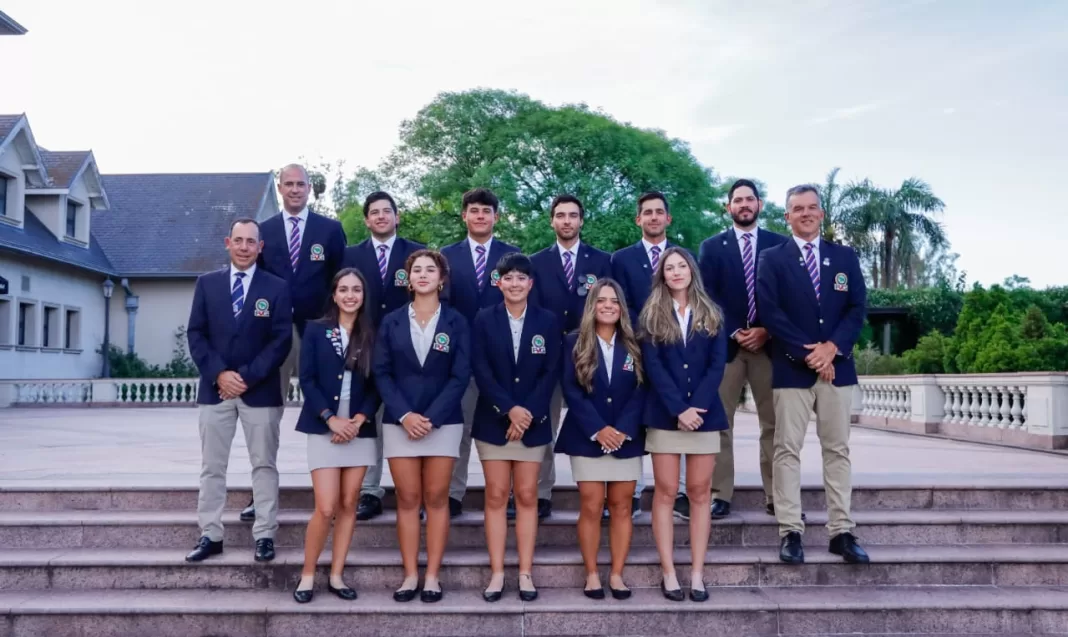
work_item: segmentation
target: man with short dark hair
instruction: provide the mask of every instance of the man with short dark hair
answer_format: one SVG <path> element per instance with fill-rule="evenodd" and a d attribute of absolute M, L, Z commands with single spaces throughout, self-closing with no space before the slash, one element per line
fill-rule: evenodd
<path fill-rule="evenodd" d="M 400 212 L 393 197 L 385 191 L 376 191 L 366 197 L 363 206 L 364 221 L 371 234 L 370 238 L 345 249 L 341 268 L 357 268 L 367 281 L 365 304 L 371 311 L 372 320 L 376 330 L 386 314 L 405 305 L 410 299 L 405 265 L 409 255 L 425 246 L 419 243 L 401 238 L 397 235 Z M 381 514 L 384 490 L 381 486 L 383 465 L 382 436 L 375 438 L 378 463 L 367 470 L 363 483 L 357 513 L 357 520 L 369 520 Z M 384 406 L 381 406 L 376 416 L 380 431 Z"/>
<path fill-rule="evenodd" d="M 447 302 L 464 316 L 471 326 L 479 309 L 503 302 L 503 297 L 498 287 L 500 276 L 495 267 L 499 259 L 507 253 L 520 252 L 518 248 L 494 238 L 494 227 L 499 218 L 499 198 L 489 189 L 479 188 L 464 193 L 462 200 L 462 218 L 467 228 L 467 238 L 441 249 L 441 253 L 447 259 L 451 271 L 443 295 Z M 462 402 L 464 421 L 463 437 L 450 488 L 450 515 L 455 518 L 462 513 L 462 501 L 466 492 L 471 445 L 471 426 L 478 393 L 477 386 L 472 378 Z"/>

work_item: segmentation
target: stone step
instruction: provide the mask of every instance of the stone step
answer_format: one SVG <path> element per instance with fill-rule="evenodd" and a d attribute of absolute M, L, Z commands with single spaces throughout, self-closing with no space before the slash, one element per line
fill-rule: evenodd
<path fill-rule="evenodd" d="M 388 591 L 364 591 L 355 602 L 343 602 L 321 591 L 310 605 L 298 605 L 280 591 L 0 591 L 0 626 L 8 637 L 70 634 L 73 627 L 81 637 L 226 635 L 230 637 L 262 637 L 328 634 L 361 635 L 527 635 L 752 635 L 757 636 L 866 634 L 1064 634 L 1068 625 L 1068 587 L 968 587 L 866 588 L 786 587 L 716 589 L 707 603 L 669 602 L 655 589 L 635 589 L 631 600 L 588 600 L 578 590 L 544 589 L 535 602 L 525 603 L 510 594 L 496 604 L 483 603 L 477 590 L 451 591 L 438 604 L 394 603 Z"/>
<path fill-rule="evenodd" d="M 852 505 L 855 510 L 926 509 L 988 509 L 1029 510 L 1068 509 L 1068 487 L 1032 486 L 888 486 L 854 486 Z M 92 486 L 82 488 L 68 486 L 54 487 L 0 487 L 0 511 L 124 510 L 193 510 L 197 503 L 197 489 L 193 487 L 104 488 Z M 285 509 L 312 509 L 314 504 L 311 488 L 294 486 L 280 489 L 280 508 Z M 764 493 L 759 487 L 738 487 L 731 504 L 738 509 L 758 509 L 764 506 Z M 576 486 L 571 484 L 558 486 L 554 491 L 553 502 L 556 509 L 577 510 L 579 501 Z M 810 486 L 801 490 L 805 509 L 826 509 L 823 486 Z M 252 493 L 248 488 L 234 488 L 228 492 L 227 509 L 240 509 L 247 505 Z M 481 487 L 471 487 L 464 501 L 465 508 L 483 509 L 484 492 Z M 641 507 L 647 511 L 651 503 L 651 489 L 646 489 Z M 392 489 L 387 487 L 386 508 L 395 508 Z"/>
<path fill-rule="evenodd" d="M 854 512 L 858 536 L 864 545 L 1041 544 L 1068 544 L 1068 510 L 871 510 Z M 0 512 L 0 548 L 191 548 L 199 534 L 194 510 L 184 511 L 83 511 L 73 516 L 70 511 L 46 512 L 34 511 Z M 775 546 L 780 541 L 775 519 L 762 511 L 735 511 L 729 518 L 712 522 L 711 546 Z M 358 523 L 352 546 L 367 548 L 396 548 L 395 512 L 389 511 L 372 521 Z M 574 547 L 577 512 L 560 510 L 539 525 L 538 546 Z M 453 521 L 448 544 L 453 548 L 484 546 L 484 517 L 481 511 L 468 511 Z M 283 511 L 278 514 L 279 528 L 274 540 L 279 546 L 301 546 L 310 511 Z M 252 546 L 251 524 L 239 522 L 236 511 L 224 514 L 225 543 L 230 547 Z M 809 511 L 806 544 L 815 547 L 827 544 L 826 511 Z M 634 527 L 633 546 L 650 546 L 654 543 L 649 512 L 639 514 Z M 675 523 L 676 546 L 686 546 L 689 537 L 686 523 Z M 604 523 L 604 538 L 609 525 Z M 515 536 L 509 532 L 509 543 Z"/>
<path fill-rule="evenodd" d="M 706 560 L 705 583 L 717 587 L 850 586 L 1068 586 L 1068 545 L 871 546 L 872 565 L 848 565 L 821 546 L 808 546 L 806 565 L 785 565 L 778 560 L 777 547 L 710 547 Z M 304 563 L 300 548 L 280 549 L 275 560 L 267 565 L 255 562 L 250 549 L 231 549 L 198 565 L 184 562 L 185 549 L 46 549 L 0 550 L 0 589 L 252 589 L 293 590 Z M 346 580 L 358 590 L 392 590 L 403 579 L 399 551 L 359 548 L 348 553 Z M 532 574 L 540 589 L 582 587 L 586 577 L 578 548 L 540 548 Z M 482 589 L 490 575 L 488 554 L 482 549 L 451 549 L 444 557 L 442 584 L 451 589 Z M 654 547 L 633 547 L 628 557 L 625 573 L 628 584 L 636 588 L 656 588 L 662 579 L 658 556 Z M 689 550 L 676 549 L 674 561 L 682 584 L 689 584 Z M 506 552 L 506 587 L 512 591 L 518 574 L 516 552 Z M 319 558 L 319 584 L 325 587 L 330 561 L 329 550 Z M 606 578 L 609 555 L 605 548 L 598 557 Z"/>

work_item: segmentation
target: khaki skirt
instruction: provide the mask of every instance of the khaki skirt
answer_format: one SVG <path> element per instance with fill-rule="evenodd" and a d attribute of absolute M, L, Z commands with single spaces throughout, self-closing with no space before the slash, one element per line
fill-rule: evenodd
<path fill-rule="evenodd" d="M 616 458 L 608 453 L 600 457 L 594 458 L 575 456 L 570 456 L 570 460 L 573 478 L 577 482 L 620 482 L 637 481 L 641 476 L 643 468 L 642 455 L 631 458 Z"/>
<path fill-rule="evenodd" d="M 408 435 L 404 427 L 398 424 L 383 424 L 381 428 L 383 439 L 383 457 L 387 459 L 401 457 L 459 457 L 459 451 L 464 428 L 462 424 L 454 424 L 444 425 L 434 429 L 424 437 L 418 440 L 409 440 Z"/>
<path fill-rule="evenodd" d="M 474 441 L 480 461 L 542 462 L 546 455 L 548 445 L 542 445 L 531 447 L 526 446 L 522 441 L 508 441 L 503 446 L 476 440 Z"/>
<path fill-rule="evenodd" d="M 331 443 L 332 434 L 307 434 L 307 459 L 309 471 L 326 468 L 369 467 L 377 464 L 376 440 L 372 438 L 357 438 L 345 443 Z M 351 413 L 349 399 L 342 399 L 339 403 L 338 414 L 343 417 L 348 417 Z M 370 426 L 367 422 L 362 426 Z"/>
<path fill-rule="evenodd" d="M 667 430 L 651 428 L 647 428 L 645 450 L 651 453 L 698 455 L 718 454 L 720 450 L 720 431 L 697 432 L 677 430 Z"/>

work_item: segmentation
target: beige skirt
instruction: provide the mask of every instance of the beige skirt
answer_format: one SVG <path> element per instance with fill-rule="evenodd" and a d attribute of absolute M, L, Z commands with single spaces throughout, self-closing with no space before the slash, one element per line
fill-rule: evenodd
<path fill-rule="evenodd" d="M 459 450 L 463 434 L 463 424 L 444 425 L 434 429 L 426 436 L 418 440 L 409 440 L 406 430 L 400 424 L 383 424 L 381 428 L 383 439 L 383 458 L 414 457 L 459 457 Z"/>
<path fill-rule="evenodd" d="M 718 454 L 720 450 L 720 431 L 697 432 L 677 430 L 667 430 L 651 428 L 647 428 L 645 448 L 646 452 L 655 453 L 697 455 Z"/>
<path fill-rule="evenodd" d="M 332 435 L 328 434 L 307 434 L 307 460 L 309 471 L 326 468 L 369 467 L 377 464 L 376 442 L 374 438 L 357 438 L 345 443 L 331 443 Z M 338 414 L 347 418 L 351 413 L 348 399 L 342 399 L 339 403 Z"/>
<path fill-rule="evenodd" d="M 631 458 L 617 458 L 609 454 L 605 454 L 601 457 L 593 458 L 577 456 L 570 456 L 570 460 L 573 478 L 577 482 L 618 482 L 637 481 L 641 475 L 643 470 L 642 455 Z"/>
<path fill-rule="evenodd" d="M 522 441 L 509 441 L 504 445 L 497 445 L 481 441 L 474 440 L 481 461 L 542 462 L 545 457 L 548 445 L 543 445 L 531 447 L 526 446 Z"/>

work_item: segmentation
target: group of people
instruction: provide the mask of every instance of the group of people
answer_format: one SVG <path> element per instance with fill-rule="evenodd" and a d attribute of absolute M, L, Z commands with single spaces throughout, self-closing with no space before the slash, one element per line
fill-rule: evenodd
<path fill-rule="evenodd" d="M 473 440 L 485 473 L 485 531 L 491 574 L 483 595 L 487 602 L 500 600 L 505 584 L 504 556 L 509 519 L 514 519 L 521 600 L 537 599 L 532 569 L 539 520 L 551 515 L 556 453 L 568 455 L 581 500 L 576 533 L 587 575 L 583 593 L 594 600 L 606 598 L 597 563 L 603 518 L 609 519 L 609 591 L 616 600 L 631 596 L 623 575 L 644 482 L 643 457 L 653 456 L 652 528 L 661 563 L 663 596 L 678 602 L 686 598 L 674 565 L 674 518 L 688 519 L 691 554 L 689 596 L 694 602 L 708 599 L 703 577 L 712 519 L 729 516 L 734 487 L 733 422 L 744 385 L 752 391 L 760 426 L 760 465 L 767 510 L 779 522 L 781 561 L 803 563 L 800 452 L 813 411 L 821 444 L 832 551 L 852 564 L 869 561 L 854 537 L 850 514 L 849 405 L 856 374 L 851 354 L 864 319 L 865 283 L 854 250 L 820 239 L 823 208 L 815 187 L 791 187 L 785 204 L 790 238 L 756 227 L 763 201 L 755 183 L 741 178 L 727 196 L 733 227 L 702 242 L 698 257 L 665 238 L 672 217 L 666 195 L 651 191 L 638 198 L 635 220 L 643 235 L 639 242 L 609 255 L 580 240 L 586 210 L 574 195 L 558 195 L 548 207 L 556 243 L 530 256 L 493 236 L 500 203 L 489 189 L 465 192 L 461 209 L 468 236 L 438 252 L 396 236 L 400 213 L 391 195 L 378 191 L 367 196 L 362 210 L 371 238 L 348 248 L 339 222 L 308 210 L 309 178 L 303 166 L 289 165 L 278 176 L 283 212 L 263 222 L 238 218 L 225 239 L 231 265 L 197 280 L 187 334 L 191 355 L 198 367 L 202 466 L 198 510 L 201 538 L 186 560 L 199 561 L 222 552 L 227 463 L 238 420 L 242 425 L 252 467 L 253 502 L 241 515 L 252 520 L 256 561 L 272 561 L 277 523 L 279 425 L 292 374 L 299 374 L 303 403 L 296 430 L 304 432 L 316 506 L 306 530 L 304 568 L 293 593 L 297 603 L 311 602 L 318 559 L 333 528 L 329 591 L 343 599 L 357 599 L 342 577 L 356 522 L 382 513 L 382 465 L 387 459 L 395 488 L 397 532 L 404 574 L 394 600 L 436 602 L 444 596 L 439 575 L 451 518 L 461 515 Z M 417 568 L 423 518 L 427 559 L 422 585 Z"/>

